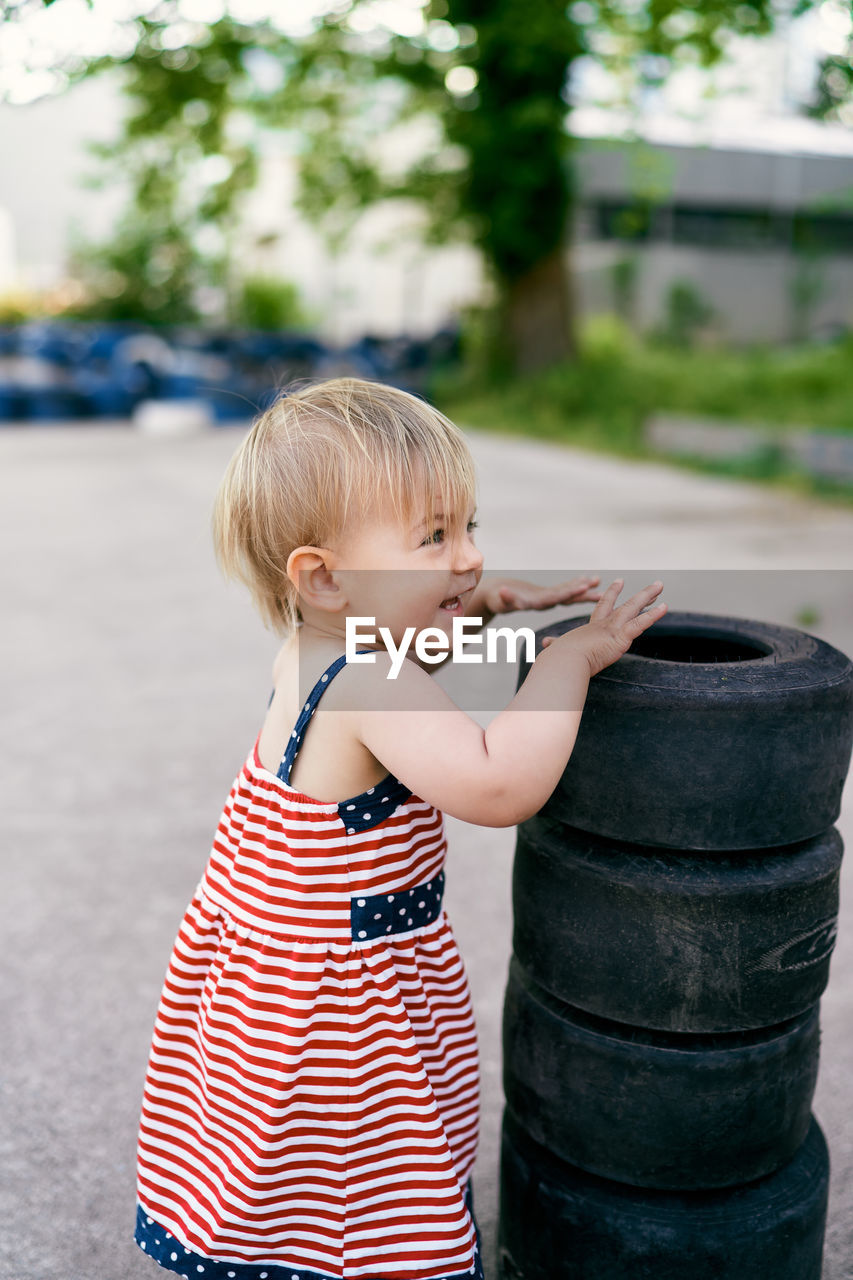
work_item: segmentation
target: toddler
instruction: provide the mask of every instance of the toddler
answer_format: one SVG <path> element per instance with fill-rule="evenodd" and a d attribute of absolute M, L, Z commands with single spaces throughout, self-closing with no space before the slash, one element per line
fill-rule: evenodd
<path fill-rule="evenodd" d="M 553 790 L 573 749 L 590 677 L 619 658 L 664 611 L 658 581 L 616 608 L 621 581 L 598 593 L 595 578 L 579 578 L 551 590 L 517 579 L 482 580 L 483 559 L 474 542 L 475 472 L 464 435 L 426 402 L 388 386 L 345 377 L 285 394 L 257 420 L 228 465 L 214 507 L 214 542 L 222 569 L 244 579 L 266 624 L 282 634 L 266 718 L 228 794 L 203 875 L 179 928 L 156 1017 L 139 1127 L 137 1242 L 162 1268 L 197 1280 L 481 1280 L 482 1266 L 470 1184 L 478 1137 L 478 1066 L 475 1028 L 465 970 L 442 904 L 446 847 L 443 812 L 483 826 L 512 826 L 538 811 Z M 376 637 L 349 652 L 347 620 L 360 619 L 400 646 L 409 627 L 449 638 L 455 617 L 477 618 L 583 600 L 598 601 L 589 621 L 546 644 L 510 705 L 483 730 L 429 676 L 439 667 L 410 649 L 392 679 L 389 649 Z"/>

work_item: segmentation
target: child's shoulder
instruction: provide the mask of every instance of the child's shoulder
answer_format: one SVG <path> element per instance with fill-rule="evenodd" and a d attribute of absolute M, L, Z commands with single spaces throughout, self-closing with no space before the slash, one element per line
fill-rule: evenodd
<path fill-rule="evenodd" d="M 364 721 L 379 716 L 394 740 L 400 735 L 401 721 L 397 714 L 386 717 L 386 713 L 435 708 L 435 699 L 447 706 L 447 696 L 426 671 L 406 658 L 395 678 L 388 678 L 396 668 L 389 654 L 377 651 L 373 662 L 344 662 L 327 685 L 322 685 L 309 732 L 304 733 L 289 775 L 290 785 L 324 803 L 362 793 L 395 769 L 374 754 L 364 740 Z M 338 645 L 324 641 L 299 648 L 289 643 L 282 646 L 273 663 L 275 689 L 257 744 L 258 758 L 263 766 L 273 772 L 281 761 L 299 717 L 325 671 L 344 655 Z"/>

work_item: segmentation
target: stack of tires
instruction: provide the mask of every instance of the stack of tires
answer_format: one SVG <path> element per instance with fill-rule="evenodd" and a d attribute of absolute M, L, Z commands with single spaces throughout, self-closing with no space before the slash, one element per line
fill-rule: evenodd
<path fill-rule="evenodd" d="M 835 826 L 853 743 L 853 665 L 845 654 L 805 632 L 756 621 L 672 611 L 638 638 L 624 657 L 592 678 L 578 736 L 565 773 L 543 810 L 519 826 L 513 876 L 514 935 L 503 1027 L 505 1112 L 502 1144 L 499 1249 L 502 1280 L 820 1280 L 829 1172 L 827 1145 L 811 1110 L 819 1056 L 819 999 L 826 985 L 836 926 L 842 842 Z M 537 654 L 543 640 L 589 621 L 581 616 L 538 631 Z"/>

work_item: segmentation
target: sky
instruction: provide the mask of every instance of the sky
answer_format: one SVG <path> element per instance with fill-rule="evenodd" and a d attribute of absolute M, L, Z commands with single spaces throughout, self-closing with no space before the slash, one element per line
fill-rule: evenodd
<path fill-rule="evenodd" d="M 730 43 L 728 62 L 709 73 L 687 66 L 672 75 L 663 89 L 648 95 L 634 107 L 661 129 L 665 118 L 683 126 L 717 119 L 792 115 L 798 102 L 810 96 L 819 57 L 845 51 L 853 23 L 847 0 L 825 0 L 796 21 L 781 21 L 777 39 L 734 38 Z M 20 106 L 61 89 L 65 81 L 57 65 L 63 58 L 129 50 L 133 44 L 133 17 L 158 9 L 160 0 L 57 0 L 47 9 L 35 8 L 0 26 L 0 98 Z M 226 10 L 240 21 L 269 19 L 296 37 L 310 30 L 318 15 L 333 8 L 333 0 L 291 0 L 272 4 L 267 0 L 220 0 L 178 0 L 181 17 L 187 25 L 217 20 Z M 412 36 L 423 35 L 437 48 L 453 49 L 457 37 L 448 22 L 425 22 L 422 0 L 366 0 L 350 18 L 353 29 L 366 35 L 384 30 Z M 592 59 L 581 59 L 572 70 L 572 93 L 577 106 L 573 120 L 574 131 L 600 132 L 616 125 L 626 114 L 600 105 L 615 93 L 615 83 Z M 593 12 L 588 0 L 574 0 L 572 14 L 581 21 Z M 465 78 L 456 67 L 454 91 L 465 91 Z M 777 0 L 777 8 L 783 13 L 791 0 Z M 844 123 L 853 128 L 853 104 Z M 176 48 L 181 42 L 181 25 L 175 29 Z M 716 88 L 716 99 L 707 95 Z"/>

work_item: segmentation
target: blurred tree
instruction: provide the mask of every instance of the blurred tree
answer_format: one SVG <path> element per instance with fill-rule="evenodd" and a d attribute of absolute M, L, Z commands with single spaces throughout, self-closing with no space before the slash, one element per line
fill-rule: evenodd
<path fill-rule="evenodd" d="M 227 13 L 215 22 L 188 21 L 179 0 L 163 0 L 136 21 L 136 43 L 130 55 L 97 59 L 84 73 L 121 64 L 133 106 L 112 157 L 131 183 L 134 203 L 146 214 L 159 181 L 172 192 L 173 224 L 187 229 L 196 248 L 205 236 L 219 239 L 218 271 L 233 260 L 241 197 L 254 182 L 258 163 L 250 124 L 286 132 L 299 159 L 301 208 L 323 224 L 338 245 L 362 209 L 381 199 L 415 200 L 428 214 L 427 237 L 438 243 L 463 233 L 481 249 L 495 287 L 497 332 L 506 368 L 531 369 L 573 355 L 576 348 L 566 243 L 573 202 L 570 120 L 573 66 L 580 57 L 595 60 L 617 75 L 629 100 L 686 62 L 707 68 L 719 61 L 732 34 L 767 35 L 779 19 L 801 16 L 820 0 L 576 0 L 567 7 L 565 0 L 424 0 L 423 5 L 336 0 L 298 35 L 289 34 L 284 19 L 242 23 Z M 0 14 L 48 4 L 51 0 L 0 0 Z"/>
<path fill-rule="evenodd" d="M 231 278 L 240 218 L 240 197 L 256 184 L 258 161 L 250 120 L 240 114 L 249 106 L 248 79 L 243 59 L 248 51 L 262 47 L 265 31 L 226 18 L 209 25 L 180 22 L 180 4 L 172 3 L 158 16 L 137 18 L 135 44 L 129 58 L 95 58 L 79 74 L 92 75 L 121 63 L 130 106 L 117 141 L 92 148 L 108 164 L 106 181 L 119 179 L 129 190 L 129 205 L 109 244 L 77 246 L 74 262 L 90 296 L 89 313 L 112 319 L 136 318 L 155 323 L 182 323 L 210 316 L 224 320 L 240 298 L 240 283 Z"/>
<path fill-rule="evenodd" d="M 159 220 L 155 214 L 133 210 L 122 219 L 112 238 L 104 244 L 80 242 L 72 247 L 70 264 L 74 277 L 82 286 L 84 299 L 74 302 L 73 313 L 77 318 L 107 321 L 139 321 L 154 324 L 194 323 L 201 319 L 196 299 L 209 278 L 211 267 L 196 250 L 185 228 L 167 216 Z"/>
<path fill-rule="evenodd" d="M 849 52 L 845 55 L 835 55 L 822 60 L 814 102 L 810 106 L 808 114 L 816 118 L 826 120 L 841 120 L 841 110 L 853 98 L 853 40 L 851 40 Z"/>

